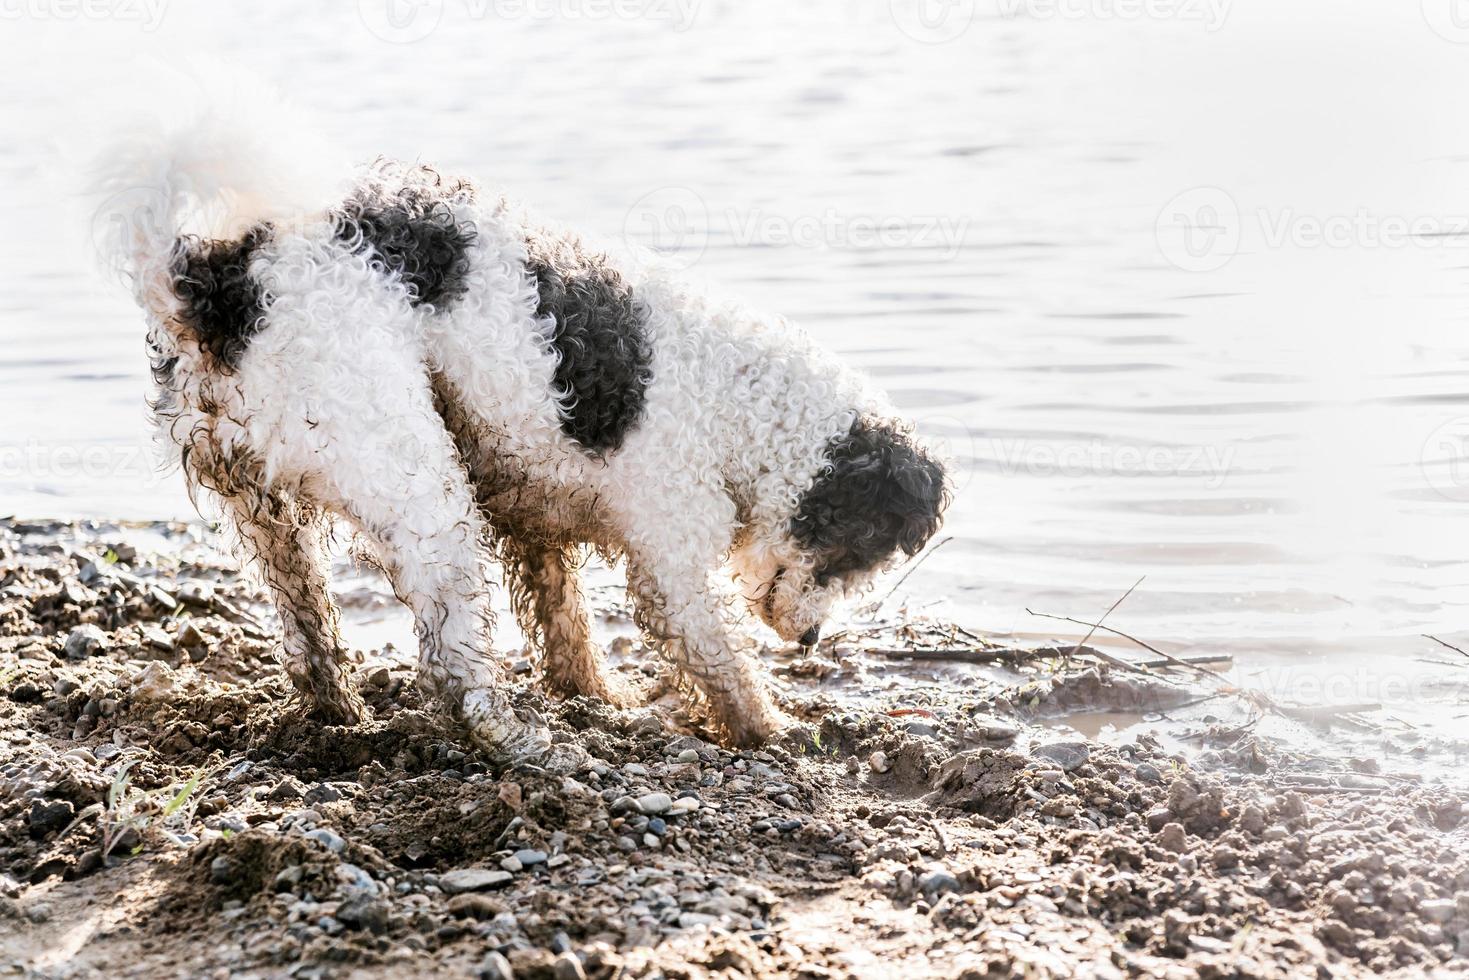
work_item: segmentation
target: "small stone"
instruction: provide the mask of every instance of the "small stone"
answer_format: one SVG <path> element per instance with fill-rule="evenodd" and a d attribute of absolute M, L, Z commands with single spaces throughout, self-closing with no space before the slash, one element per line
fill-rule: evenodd
<path fill-rule="evenodd" d="M 155 660 L 148 663 L 132 681 L 131 688 L 133 695 L 141 700 L 168 701 L 175 695 L 177 685 L 173 670 L 162 661 Z"/>
<path fill-rule="evenodd" d="M 341 791 L 327 783 L 319 783 L 307 790 L 304 795 L 303 800 L 309 807 L 327 803 L 338 802 L 344 798 Z"/>
<path fill-rule="evenodd" d="M 663 819 L 655 817 L 649 820 L 647 831 L 661 838 L 666 833 L 667 825 Z"/>
<path fill-rule="evenodd" d="M 510 856 L 503 859 L 499 862 L 500 867 L 505 871 L 514 874 L 523 870 L 523 863 L 513 856 Z"/>
<path fill-rule="evenodd" d="M 585 980 L 585 973 L 579 959 L 573 954 L 569 952 L 563 952 L 557 956 L 553 964 L 553 973 L 555 980 Z"/>
<path fill-rule="evenodd" d="M 29 833 L 32 838 L 40 839 L 53 832 L 60 831 L 70 824 L 75 814 L 73 804 L 64 800 L 49 802 L 37 799 L 32 802 L 27 818 Z"/>
<path fill-rule="evenodd" d="M 676 757 L 676 761 L 683 764 L 697 763 L 700 759 L 697 750 L 690 748 L 682 751 Z"/>
<path fill-rule="evenodd" d="M 479 868 L 454 869 L 439 876 L 439 886 L 449 894 L 486 890 L 503 887 L 513 881 L 513 875 L 502 870 L 494 870 Z"/>
<path fill-rule="evenodd" d="M 674 814 L 683 814 L 697 811 L 701 806 L 701 801 L 695 797 L 684 797 L 674 801 L 669 811 Z"/>
<path fill-rule="evenodd" d="M 948 892 L 959 892 L 962 888 L 957 878 L 942 868 L 927 872 L 918 879 L 918 888 L 930 898 Z"/>
<path fill-rule="evenodd" d="M 571 858 L 568 854 L 562 853 L 551 856 L 546 862 L 546 866 L 553 869 L 564 865 L 570 862 Z"/>
<path fill-rule="evenodd" d="M 1419 906 L 1420 915 L 1429 921 L 1440 924 L 1446 924 L 1454 918 L 1456 911 L 1456 905 L 1454 901 L 1446 899 L 1431 899 L 1422 901 Z"/>
<path fill-rule="evenodd" d="M 234 876 L 234 869 L 233 862 L 226 856 L 218 856 L 210 862 L 210 876 L 212 881 L 217 884 L 228 884 Z"/>
<path fill-rule="evenodd" d="M 546 862 L 547 858 L 546 852 L 536 849 L 522 849 L 515 852 L 513 856 L 523 867 L 528 867 Z"/>
<path fill-rule="evenodd" d="M 346 926 L 378 935 L 387 930 L 389 917 L 389 907 L 386 901 L 377 897 L 355 896 L 340 903 L 335 917 Z"/>
<path fill-rule="evenodd" d="M 880 774 L 888 772 L 891 768 L 891 763 L 888 756 L 885 752 L 880 750 L 872 752 L 868 759 L 868 767 L 874 773 Z"/>
<path fill-rule="evenodd" d="M 651 849 L 658 849 L 661 845 L 661 839 L 652 833 L 644 833 L 642 839 L 642 843 L 647 847 Z"/>
<path fill-rule="evenodd" d="M 1135 778 L 1142 782 L 1153 784 L 1158 784 L 1162 782 L 1162 775 L 1158 768 L 1148 763 L 1140 763 L 1135 767 L 1134 772 Z"/>
<path fill-rule="evenodd" d="M 345 850 L 346 842 L 341 836 L 326 828 L 319 828 L 304 834 L 307 838 L 318 842 L 334 853 L 341 853 Z"/>
<path fill-rule="evenodd" d="M 100 628 L 92 624 L 85 624 L 72 630 L 64 644 L 64 654 L 68 659 L 77 660 L 105 652 L 109 646 L 108 638 Z"/>
<path fill-rule="evenodd" d="M 1086 763 L 1090 756 L 1090 751 L 1086 743 L 1073 741 L 1048 743 L 1032 750 L 1032 755 L 1050 762 L 1058 766 L 1064 771 L 1069 772 Z"/>
<path fill-rule="evenodd" d="M 478 971 L 478 980 L 514 980 L 514 975 L 510 964 L 504 955 L 496 951 L 492 951 L 487 954 Z"/>
<path fill-rule="evenodd" d="M 1188 849 L 1187 836 L 1184 828 L 1180 823 L 1170 822 L 1163 827 L 1159 834 L 1158 842 L 1160 847 L 1174 853 L 1183 853 Z"/>
<path fill-rule="evenodd" d="M 447 910 L 451 915 L 461 918 L 471 918 L 481 921 L 487 921 L 508 910 L 504 904 L 483 894 L 475 893 L 464 893 L 453 896 L 447 904 Z"/>
<path fill-rule="evenodd" d="M 638 798 L 637 805 L 640 812 L 646 815 L 654 815 L 664 813 L 670 810 L 673 802 L 667 793 L 653 792 Z"/>

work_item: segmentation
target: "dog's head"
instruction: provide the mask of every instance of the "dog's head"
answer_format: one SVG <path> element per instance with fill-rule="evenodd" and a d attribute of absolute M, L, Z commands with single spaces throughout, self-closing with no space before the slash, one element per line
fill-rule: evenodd
<path fill-rule="evenodd" d="M 785 640 L 813 645 L 834 601 L 863 590 L 879 572 L 901 559 L 915 556 L 938 529 L 950 496 L 944 468 L 912 439 L 909 432 L 890 420 L 860 416 L 847 433 L 831 440 L 825 449 L 826 462 L 784 526 L 756 537 L 735 552 L 734 559 L 750 609 Z"/>

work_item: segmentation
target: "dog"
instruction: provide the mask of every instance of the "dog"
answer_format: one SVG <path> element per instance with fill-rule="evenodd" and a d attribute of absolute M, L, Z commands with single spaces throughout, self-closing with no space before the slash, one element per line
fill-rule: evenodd
<path fill-rule="evenodd" d="M 768 694 L 739 611 L 740 604 L 785 640 L 812 646 L 835 600 L 860 592 L 879 572 L 919 552 L 939 527 L 951 493 L 943 465 L 919 444 L 882 395 L 784 320 L 702 295 L 649 252 L 617 258 L 569 232 L 549 229 L 465 179 L 444 177 L 429 167 L 378 161 L 341 178 L 332 195 L 305 205 L 296 199 L 289 154 L 206 118 L 170 137 L 139 137 L 113 153 L 98 220 L 147 320 L 155 419 L 192 489 L 216 497 L 273 598 L 283 627 L 283 664 L 304 705 L 325 723 L 356 723 L 365 708 L 350 684 L 327 574 L 330 528 L 341 519 L 364 539 L 416 621 L 420 684 L 489 755 L 511 761 L 546 759 L 552 748 L 546 729 L 512 711 L 504 673 L 491 653 L 490 561 L 502 564 L 517 618 L 538 651 L 541 676 L 552 693 L 628 703 L 593 639 L 578 574 L 586 548 L 625 562 L 636 621 L 715 736 L 737 746 L 761 744 L 789 723 Z"/>

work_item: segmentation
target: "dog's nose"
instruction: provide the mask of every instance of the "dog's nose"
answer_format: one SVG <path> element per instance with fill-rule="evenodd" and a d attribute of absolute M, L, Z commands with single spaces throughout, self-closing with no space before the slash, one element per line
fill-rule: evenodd
<path fill-rule="evenodd" d="M 804 647 L 812 647 L 819 641 L 822 627 L 818 624 L 810 628 L 802 634 L 799 640 L 799 644 Z"/>

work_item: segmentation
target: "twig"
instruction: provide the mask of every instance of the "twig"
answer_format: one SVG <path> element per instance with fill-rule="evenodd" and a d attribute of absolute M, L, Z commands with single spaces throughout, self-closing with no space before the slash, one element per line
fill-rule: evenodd
<path fill-rule="evenodd" d="M 1087 644 L 1097 629 L 1101 628 L 1107 617 L 1124 601 L 1129 597 L 1132 593 L 1144 580 L 1146 576 L 1141 577 L 1113 603 L 1098 621 L 1078 643 L 1072 656 L 1077 655 L 1083 646 Z"/>
<path fill-rule="evenodd" d="M 1184 667 L 1212 677 L 1231 687 L 1235 686 L 1227 678 L 1216 672 L 1163 651 L 1131 635 L 1115 628 L 1098 623 L 1093 624 L 1076 618 L 1036 612 L 1027 607 L 1025 612 L 1034 616 L 1067 622 L 1102 630 L 1128 640 L 1176 666 Z"/>
<path fill-rule="evenodd" d="M 1377 795 L 1385 791 L 1384 787 L 1348 787 L 1337 785 L 1298 784 L 1281 784 L 1271 783 L 1272 790 L 1295 792 L 1311 795 L 1320 795 L 1336 793 L 1351 793 Z"/>
<path fill-rule="evenodd" d="M 924 562 L 934 553 L 953 539 L 952 535 L 942 539 L 930 548 L 911 565 L 889 591 L 880 599 L 868 607 L 868 611 L 874 615 Z"/>
<path fill-rule="evenodd" d="M 1469 653 L 1458 647 L 1448 643 L 1436 636 L 1429 634 L 1420 634 L 1425 638 L 1432 640 L 1440 645 L 1469 659 Z"/>
<path fill-rule="evenodd" d="M 1179 663 L 1194 666 L 1208 664 L 1233 663 L 1233 655 L 1217 654 L 1215 655 L 1205 655 L 1181 657 L 1176 657 L 1172 659 L 1161 659 L 1140 661 L 1136 662 L 1137 666 L 1148 669 L 1159 669 L 1174 666 Z"/>
<path fill-rule="evenodd" d="M 869 648 L 862 651 L 867 654 L 892 659 L 935 660 L 949 660 L 972 663 L 1024 663 L 1032 660 L 1069 658 L 1075 655 L 1076 648 L 1052 647 L 1033 648 L 998 647 L 994 648 L 970 647 L 938 648 Z M 1083 655 L 1094 656 L 1122 667 L 1133 669 L 1131 664 L 1088 646 L 1080 648 Z"/>

